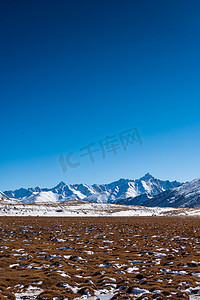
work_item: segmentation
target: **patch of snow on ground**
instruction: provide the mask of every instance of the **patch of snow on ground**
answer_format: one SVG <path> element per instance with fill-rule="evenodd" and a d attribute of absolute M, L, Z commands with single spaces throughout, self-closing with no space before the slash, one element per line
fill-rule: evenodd
<path fill-rule="evenodd" d="M 43 290 L 37 287 L 32 286 L 30 285 L 26 290 L 19 293 L 15 293 L 16 300 L 21 300 L 26 298 L 27 299 L 36 299 L 37 296 L 42 292 L 43 292 Z"/>

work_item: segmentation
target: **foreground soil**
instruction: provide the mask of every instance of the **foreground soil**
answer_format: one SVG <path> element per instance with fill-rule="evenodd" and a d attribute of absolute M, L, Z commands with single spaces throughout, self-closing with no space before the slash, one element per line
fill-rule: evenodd
<path fill-rule="evenodd" d="M 200 299 L 200 218 L 162 217 L 101 217 L 97 218 L 77 217 L 59 218 L 47 217 L 0 217 L 0 299 L 77 299 Z M 105 298 L 101 297 L 108 292 L 111 298 Z"/>

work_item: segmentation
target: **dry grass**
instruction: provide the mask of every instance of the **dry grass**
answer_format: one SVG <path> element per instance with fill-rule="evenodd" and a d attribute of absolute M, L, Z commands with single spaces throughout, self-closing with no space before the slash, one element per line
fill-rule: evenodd
<path fill-rule="evenodd" d="M 135 299 L 136 288 L 148 291 L 137 299 L 188 299 L 190 293 L 200 293 L 200 278 L 198 274 L 200 270 L 200 218 L 139 217 L 121 218 L 106 217 L 98 218 L 71 218 L 4 217 L 0 217 L 0 299 L 15 299 L 14 294 L 25 292 L 32 286 L 41 289 L 36 299 L 52 299 L 56 296 L 60 299 L 74 299 L 83 295 L 93 295 L 97 292 L 104 289 L 114 291 L 114 299 Z M 34 296 L 25 297 L 20 299 L 35 299 Z"/>

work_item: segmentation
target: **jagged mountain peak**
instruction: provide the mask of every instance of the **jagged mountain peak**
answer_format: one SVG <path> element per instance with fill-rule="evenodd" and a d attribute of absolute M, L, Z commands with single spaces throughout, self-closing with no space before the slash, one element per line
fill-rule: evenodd
<path fill-rule="evenodd" d="M 146 173 L 145 175 L 140 178 L 140 180 L 145 180 L 154 179 L 154 178 L 150 173 Z"/>
<path fill-rule="evenodd" d="M 66 183 L 62 181 L 60 183 L 54 187 L 55 188 L 62 188 L 67 185 L 66 184 Z"/>

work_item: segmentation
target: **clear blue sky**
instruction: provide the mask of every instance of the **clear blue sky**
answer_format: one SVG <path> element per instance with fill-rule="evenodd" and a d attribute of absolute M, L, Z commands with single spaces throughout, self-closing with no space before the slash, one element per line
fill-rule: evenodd
<path fill-rule="evenodd" d="M 200 0 L 171 0 L 167 1 L 153 0 L 136 1 L 108 0 L 75 0 L 71 1 L 65 0 L 49 1 L 39 0 L 1 0 L 0 21 L 0 93 L 1 107 L 0 190 L 34 186 L 49 187 L 54 186 L 62 180 L 67 183 L 107 183 L 122 177 L 135 179 L 149 172 L 156 177 L 163 179 L 186 181 L 200 176 L 200 116 Z M 86 155 L 80 158 L 80 149 L 91 143 L 96 143 L 108 136 L 118 134 L 134 127 L 138 128 L 143 144 L 135 143 L 128 146 L 126 151 L 118 148 L 116 156 L 110 151 L 103 160 L 99 152 L 94 153 L 95 157 L 93 164 Z M 72 162 L 81 161 L 80 167 L 68 169 L 64 174 L 57 158 L 65 154 L 73 152 Z"/>

